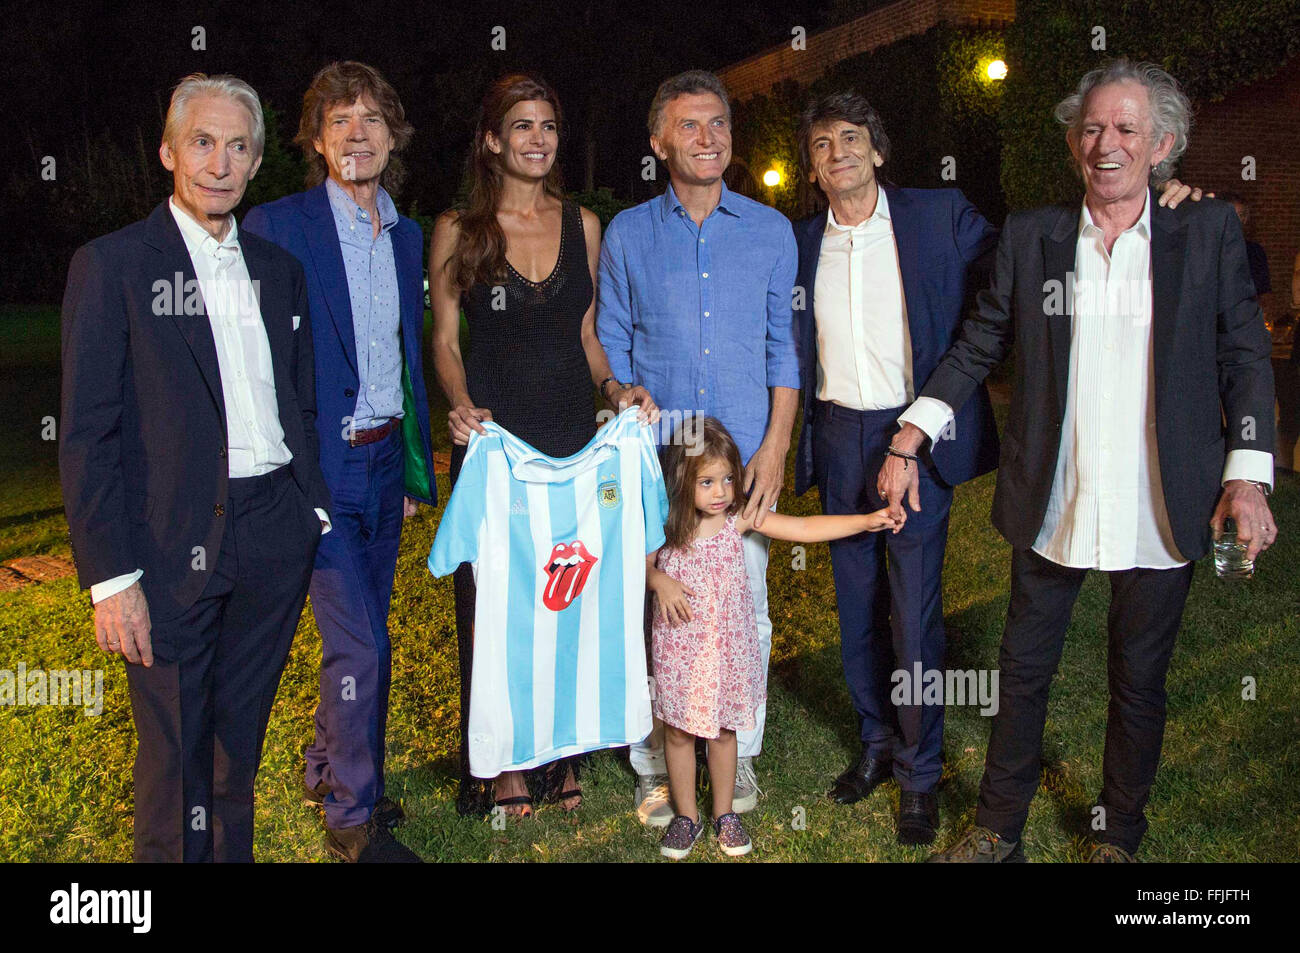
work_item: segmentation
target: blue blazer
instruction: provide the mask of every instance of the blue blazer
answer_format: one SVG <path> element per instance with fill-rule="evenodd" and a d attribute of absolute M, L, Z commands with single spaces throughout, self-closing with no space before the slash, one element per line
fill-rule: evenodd
<path fill-rule="evenodd" d="M 956 338 L 961 324 L 968 266 L 996 246 L 998 232 L 957 189 L 902 189 L 885 187 L 897 247 L 911 340 L 914 389 L 917 395 Z M 827 215 L 825 211 L 794 225 L 799 252 L 798 285 L 805 290 L 804 308 L 794 310 L 801 376 L 803 419 L 796 456 L 795 491 L 798 496 L 817 483 L 812 450 L 818 361 L 814 312 L 814 288 Z M 999 449 L 995 422 L 987 391 L 983 384 L 955 412 L 954 439 L 939 439 L 930 452 L 941 479 L 952 486 L 996 469 Z"/>
<path fill-rule="evenodd" d="M 251 209 L 245 218 L 241 228 L 263 236 L 291 253 L 303 264 L 309 293 L 316 364 L 317 417 L 321 467 L 327 483 L 334 487 L 341 479 L 346 443 L 343 436 L 344 418 L 354 414 L 358 384 L 357 357 L 349 293 L 342 253 L 325 183 L 316 187 Z M 422 454 L 428 476 L 429 493 L 411 493 L 411 473 L 407 473 L 408 494 L 432 505 L 436 502 L 428 403 L 422 367 L 422 337 L 424 324 L 423 239 L 419 224 L 401 215 L 391 232 L 399 293 L 401 338 L 420 447 L 406 446 L 407 467 Z M 408 421 L 403 434 L 412 433 Z"/>

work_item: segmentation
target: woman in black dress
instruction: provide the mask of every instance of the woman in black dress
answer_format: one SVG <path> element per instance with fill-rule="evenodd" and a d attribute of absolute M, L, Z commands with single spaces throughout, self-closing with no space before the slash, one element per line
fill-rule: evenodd
<path fill-rule="evenodd" d="M 470 434 L 490 419 L 550 457 L 570 456 L 583 448 L 596 432 L 595 385 L 613 408 L 638 403 L 648 416 L 656 409 L 643 387 L 619 388 L 595 332 L 595 281 L 601 229 L 596 214 L 564 198 L 556 157 L 563 114 L 553 90 L 541 79 L 509 74 L 493 84 L 484 98 L 469 162 L 471 184 L 467 208 L 445 212 L 436 222 L 429 264 L 436 373 L 451 406 L 448 423 L 453 443 L 450 478 L 454 486 Z M 576 758 L 563 759 L 527 772 L 506 772 L 495 778 L 490 798 L 485 784 L 469 775 L 466 743 L 475 598 L 474 576 L 466 563 L 454 575 L 461 682 L 461 784 L 458 811 L 483 814 L 495 801 L 511 814 L 530 814 L 534 799 L 558 798 L 568 811 L 581 801 Z M 469 330 L 469 354 L 462 360 L 459 336 L 462 307 Z"/>

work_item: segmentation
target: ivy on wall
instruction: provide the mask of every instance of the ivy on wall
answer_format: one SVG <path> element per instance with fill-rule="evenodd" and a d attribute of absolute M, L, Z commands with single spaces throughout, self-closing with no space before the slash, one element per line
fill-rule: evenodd
<path fill-rule="evenodd" d="M 1000 112 L 1002 185 L 1009 207 L 1020 208 L 1080 199 L 1082 187 L 1072 168 L 1063 130 L 1052 117 L 1053 106 L 1072 91 L 1085 72 L 1117 56 L 1153 61 L 1172 73 L 1193 102 L 1219 99 L 1233 88 L 1268 77 L 1300 52 L 1300 1 L 1287 0 L 1192 0 L 1178 3 L 1126 0 L 1096 0 L 1067 4 L 1054 0 L 1018 0 L 1015 22 L 1006 34 L 1008 73 Z"/>
<path fill-rule="evenodd" d="M 811 98 L 851 88 L 864 95 L 878 111 L 891 141 L 891 156 L 880 172 L 884 180 L 903 187 L 960 187 L 987 216 L 1000 220 L 1005 205 L 995 171 L 1001 149 L 998 125 L 1001 84 L 987 79 L 987 62 L 1005 56 L 1000 31 L 965 30 L 939 27 L 836 63 L 812 84 L 801 85 L 789 80 L 733 106 L 733 169 L 727 184 L 773 205 L 792 218 L 801 218 L 825 203 L 799 172 L 796 134 L 799 115 Z M 782 183 L 774 189 L 762 185 L 762 174 L 773 167 L 782 172 Z"/>

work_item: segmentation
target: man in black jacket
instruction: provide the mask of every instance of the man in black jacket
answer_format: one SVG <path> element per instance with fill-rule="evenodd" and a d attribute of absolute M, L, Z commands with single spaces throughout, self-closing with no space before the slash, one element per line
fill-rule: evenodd
<path fill-rule="evenodd" d="M 238 78 L 193 74 L 176 86 L 159 154 L 174 180 L 174 194 L 146 219 L 81 247 L 71 263 L 63 307 L 63 380 L 60 467 L 64 499 L 81 585 L 91 589 L 99 647 L 124 657 L 139 745 L 134 766 L 136 861 L 252 861 L 253 785 L 270 710 L 306 594 L 315 549 L 328 525 L 329 496 L 318 464 L 312 344 L 303 271 L 297 260 L 271 243 L 238 230 L 232 213 L 260 162 L 265 133 L 258 95 Z"/>
<path fill-rule="evenodd" d="M 974 829 L 936 859 L 947 861 L 1021 861 L 1020 838 L 1037 785 L 1049 687 L 1060 657 L 1073 604 L 1088 568 L 1107 571 L 1113 589 L 1109 619 L 1109 712 L 1093 862 L 1131 861 L 1146 829 L 1144 809 L 1157 770 L 1166 714 L 1165 678 L 1192 575 L 1192 562 L 1206 554 L 1225 517 L 1231 517 L 1251 559 L 1275 540 L 1277 530 L 1265 499 L 1272 484 L 1273 396 L 1269 338 L 1253 294 L 1241 230 L 1229 204 L 1210 201 L 1168 209 L 1157 206 L 1149 181 L 1162 179 L 1186 146 L 1191 107 L 1171 76 L 1153 65 L 1120 60 L 1089 73 L 1057 110 L 1087 191 L 1082 207 L 1040 209 L 1010 216 L 1000 238 L 994 280 L 920 395 L 958 407 L 1015 343 L 1015 384 L 1001 450 L 992 521 L 1013 547 L 1010 606 L 1000 652 L 1000 687 Z M 910 456 L 932 435 L 908 424 L 899 432 L 881 478 L 897 502 L 916 473 Z"/>

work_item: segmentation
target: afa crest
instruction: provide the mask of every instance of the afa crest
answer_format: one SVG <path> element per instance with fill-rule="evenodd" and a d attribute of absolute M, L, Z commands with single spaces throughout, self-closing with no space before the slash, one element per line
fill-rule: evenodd
<path fill-rule="evenodd" d="M 599 484 L 597 492 L 598 501 L 602 507 L 609 508 L 616 508 L 619 504 L 621 499 L 617 481 L 613 479 L 609 479 Z"/>

